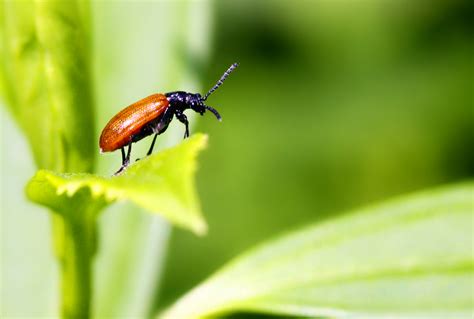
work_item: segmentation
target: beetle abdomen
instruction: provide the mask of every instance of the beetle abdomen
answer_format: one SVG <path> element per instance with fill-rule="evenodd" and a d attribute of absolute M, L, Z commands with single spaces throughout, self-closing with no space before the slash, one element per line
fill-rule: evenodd
<path fill-rule="evenodd" d="M 153 94 L 127 107 L 114 116 L 108 123 L 103 130 L 101 134 L 99 144 L 101 152 L 111 152 L 129 144 L 133 137 L 135 135 L 139 134 L 145 126 L 163 114 L 168 107 L 169 103 L 166 96 L 162 94 Z M 142 131 L 141 138 L 145 137 Z"/>

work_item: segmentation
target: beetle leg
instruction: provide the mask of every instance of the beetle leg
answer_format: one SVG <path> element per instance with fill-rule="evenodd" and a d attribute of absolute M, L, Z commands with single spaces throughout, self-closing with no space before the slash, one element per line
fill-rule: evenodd
<path fill-rule="evenodd" d="M 157 136 L 163 133 L 167 128 L 169 124 L 169 123 L 172 119 L 173 115 L 172 111 L 168 109 L 165 113 L 161 119 L 156 125 L 156 126 L 152 128 L 155 134 L 149 149 L 146 155 L 147 156 L 151 155 L 156 141 Z"/>
<path fill-rule="evenodd" d="M 152 142 L 148 151 L 146 155 L 147 156 L 151 155 L 156 141 L 156 139 L 158 135 L 158 133 L 155 133 L 154 137 L 153 138 Z"/>
<path fill-rule="evenodd" d="M 130 141 L 128 149 L 127 154 L 125 161 L 125 167 L 129 165 L 130 161 L 131 151 L 132 145 L 132 141 Z"/>
<path fill-rule="evenodd" d="M 124 165 L 125 161 L 125 152 L 123 146 L 121 149 L 122 161 L 122 165 Z"/>
<path fill-rule="evenodd" d="M 156 139 L 159 134 L 160 133 L 155 133 L 154 137 L 153 138 L 152 142 L 148 151 L 146 155 L 147 156 L 151 155 L 156 141 Z M 139 161 L 140 159 L 141 158 L 137 158 L 136 161 Z"/>
<path fill-rule="evenodd" d="M 185 125 L 185 131 L 184 138 L 190 137 L 189 136 L 189 123 L 187 118 L 185 114 L 180 112 L 181 113 L 177 113 L 176 116 L 179 121 Z"/>
<path fill-rule="evenodd" d="M 121 147 L 122 163 L 122 164 L 118 171 L 113 174 L 115 176 L 121 173 L 126 167 L 127 166 L 126 161 L 125 152 L 124 147 Z"/>
<path fill-rule="evenodd" d="M 125 154 L 124 147 L 121 148 L 122 158 L 122 165 L 116 173 L 114 173 L 114 176 L 118 175 L 129 165 L 130 161 L 131 149 L 132 144 L 131 140 L 129 146 L 126 157 Z"/>

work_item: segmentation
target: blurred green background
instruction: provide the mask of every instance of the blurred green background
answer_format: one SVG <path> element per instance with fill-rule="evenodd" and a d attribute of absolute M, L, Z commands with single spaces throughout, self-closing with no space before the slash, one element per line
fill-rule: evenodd
<path fill-rule="evenodd" d="M 210 226 L 209 235 L 201 239 L 180 230 L 173 231 L 169 248 L 161 301 L 170 301 L 192 287 L 241 251 L 271 236 L 315 220 L 324 219 L 351 208 L 402 193 L 466 178 L 473 175 L 472 130 L 472 46 L 469 40 L 472 23 L 472 7 L 468 2 L 454 1 L 220 1 L 216 3 L 216 16 L 212 54 L 203 85 L 208 88 L 231 61 L 239 61 L 241 65 L 209 102 L 221 112 L 224 121 L 219 125 L 211 118 L 200 120 L 196 129 L 210 134 L 210 149 L 201 157 L 198 183 L 204 210 Z"/>
<path fill-rule="evenodd" d="M 97 114 L 96 135 L 111 116 L 123 107 L 148 94 L 176 90 L 207 91 L 231 63 L 239 62 L 240 66 L 209 100 L 209 104 L 219 110 L 224 119 L 220 124 L 209 114 L 202 118 L 193 117 L 192 132 L 201 131 L 210 134 L 209 148 L 200 158 L 198 189 L 210 230 L 206 237 L 200 238 L 181 230 L 170 230 L 161 220 L 139 213 L 129 205 L 117 205 L 105 212 L 101 219 L 101 248 L 96 267 L 99 285 L 114 283 L 120 275 L 132 269 L 138 279 L 119 284 L 121 288 L 133 291 L 137 285 L 148 285 L 144 293 L 149 299 L 135 298 L 141 310 L 153 303 L 155 309 L 163 307 L 200 282 L 234 256 L 264 239 L 316 220 L 323 220 L 352 208 L 395 195 L 473 177 L 472 124 L 473 97 L 472 92 L 472 4 L 468 1 L 396 1 L 384 0 L 282 1 L 209 1 L 92 2 L 93 57 Z M 23 185 L 35 171 L 26 143 L 2 108 L 2 297 L 3 312 L 7 314 L 51 314 L 56 307 L 54 261 L 50 250 L 48 218 L 42 209 L 26 202 L 22 193 Z M 109 175 L 119 164 L 120 154 L 99 156 L 98 172 Z M 182 125 L 175 123 L 159 143 L 161 148 L 178 142 L 183 132 Z M 146 151 L 149 141 L 133 149 L 137 158 Z M 113 273 L 104 260 L 110 257 L 115 260 Z M 17 294 L 34 301 L 27 308 Z M 130 266 L 130 260 L 152 266 Z M 99 287 L 96 296 L 107 295 Z M 34 292 L 47 291 L 39 296 Z"/>

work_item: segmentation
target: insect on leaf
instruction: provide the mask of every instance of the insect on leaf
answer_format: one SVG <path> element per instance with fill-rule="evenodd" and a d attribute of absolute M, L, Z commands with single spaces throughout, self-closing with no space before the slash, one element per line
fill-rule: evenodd
<path fill-rule="evenodd" d="M 47 207 L 60 214 L 85 211 L 85 209 L 73 209 L 80 205 L 91 207 L 96 207 L 97 211 L 109 204 L 121 200 L 128 200 L 151 212 L 160 214 L 173 224 L 189 229 L 198 234 L 205 234 L 207 227 L 201 213 L 194 183 L 194 175 L 196 168 L 196 159 L 198 152 L 204 148 L 207 142 L 207 136 L 202 134 L 196 134 L 176 147 L 161 152 L 143 159 L 131 166 L 119 176 L 111 177 L 105 177 L 89 174 L 64 174 L 41 170 L 31 179 L 26 188 L 26 193 L 30 200 Z"/>

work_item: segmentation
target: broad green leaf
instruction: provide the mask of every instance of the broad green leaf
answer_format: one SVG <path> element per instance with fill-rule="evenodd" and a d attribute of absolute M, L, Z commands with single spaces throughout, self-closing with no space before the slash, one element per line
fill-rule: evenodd
<path fill-rule="evenodd" d="M 191 230 L 198 234 L 205 234 L 207 226 L 201 214 L 193 178 L 196 168 L 196 158 L 199 151 L 204 148 L 207 142 L 207 135 L 195 134 L 194 136 L 175 147 L 145 158 L 132 165 L 119 176 L 105 177 L 89 174 L 64 174 L 41 170 L 31 179 L 26 188 L 27 195 L 29 199 L 73 220 L 79 217 L 69 215 L 73 213 L 79 213 L 91 210 L 96 212 L 107 205 L 120 200 L 128 200 L 152 212 L 160 214 L 172 223 Z"/>
<path fill-rule="evenodd" d="M 473 293 L 474 275 L 473 238 L 473 199 L 474 185 L 470 183 L 417 194 L 355 212 L 351 214 L 294 232 L 260 246 L 240 256 L 186 295 L 162 315 L 166 318 L 194 318 L 239 311 L 252 311 L 291 315 L 342 317 L 429 317 L 446 318 L 471 317 L 474 299 Z"/>
<path fill-rule="evenodd" d="M 58 171 L 91 171 L 95 154 L 97 150 L 94 134 L 93 104 L 90 87 L 91 80 L 89 54 L 87 2 L 82 0 L 66 1 L 57 0 L 43 1 L 24 0 L 26 1 L 6 1 L 2 3 L 0 13 L 3 17 L 0 21 L 0 47 L 2 56 L 0 69 L 1 85 L 9 110 L 25 134 L 31 146 L 37 166 Z"/>

